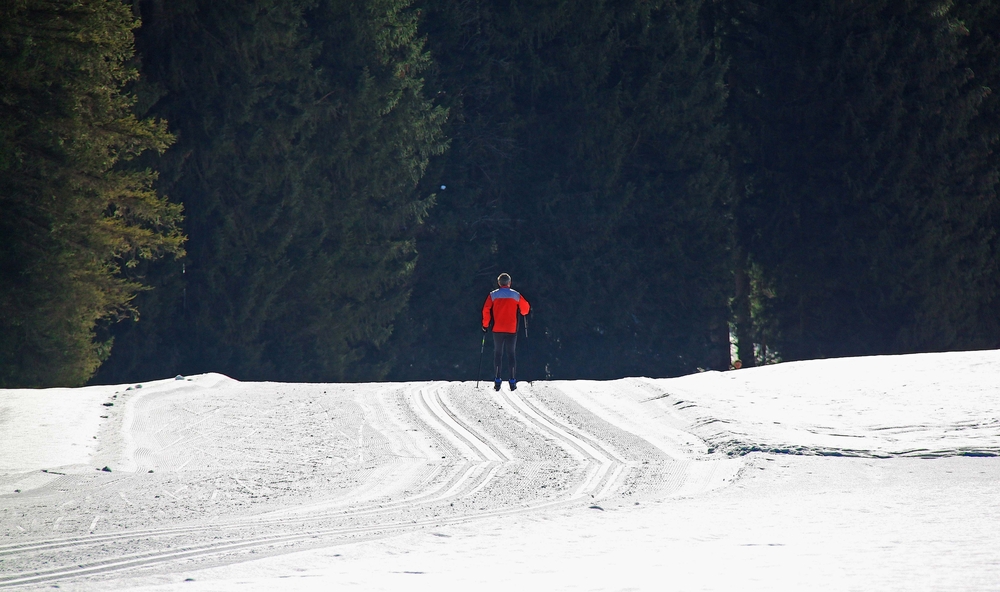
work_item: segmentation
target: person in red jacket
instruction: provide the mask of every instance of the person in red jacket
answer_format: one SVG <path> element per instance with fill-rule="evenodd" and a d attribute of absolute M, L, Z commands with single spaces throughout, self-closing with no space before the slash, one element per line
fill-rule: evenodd
<path fill-rule="evenodd" d="M 494 345 L 495 390 L 499 391 L 502 383 L 501 370 L 504 353 L 507 352 L 510 362 L 511 376 L 509 382 L 510 390 L 516 390 L 516 346 L 518 323 L 518 314 L 527 315 L 530 310 L 529 302 L 516 291 L 510 288 L 511 278 L 509 274 L 503 272 L 497 279 L 499 288 L 491 292 L 486 299 L 482 312 L 482 332 L 488 331 L 492 317 Z"/>

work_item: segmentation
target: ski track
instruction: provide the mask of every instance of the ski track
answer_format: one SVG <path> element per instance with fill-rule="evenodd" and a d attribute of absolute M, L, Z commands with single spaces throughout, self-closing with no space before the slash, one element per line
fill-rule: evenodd
<path fill-rule="evenodd" d="M 480 519 L 585 504 L 630 502 L 652 494 L 692 495 L 734 480 L 742 462 L 698 459 L 690 451 L 691 434 L 660 429 L 600 400 L 575 383 L 523 384 L 517 391 L 472 388 L 471 383 L 411 383 L 395 389 L 365 385 L 274 385 L 273 396 L 248 398 L 246 384 L 217 381 L 208 393 L 195 384 L 167 385 L 133 394 L 122 415 L 121 459 L 114 473 L 71 474 L 39 481 L 40 486 L 17 498 L 22 517 L 35 516 L 28 527 L 6 525 L 7 540 L 24 540 L 0 545 L 0 588 L 48 585 L 58 582 L 98 578 L 127 570 L 154 570 L 179 562 L 197 566 L 236 562 L 254 554 L 287 552 Z M 632 383 L 638 400 L 656 397 L 649 383 Z"/>

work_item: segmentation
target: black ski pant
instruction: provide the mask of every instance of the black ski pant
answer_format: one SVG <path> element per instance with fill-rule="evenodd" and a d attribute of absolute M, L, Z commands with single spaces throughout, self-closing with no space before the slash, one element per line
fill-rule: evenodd
<path fill-rule="evenodd" d="M 516 349 L 517 333 L 505 333 L 493 332 L 494 344 L 494 365 L 495 371 L 494 375 L 497 380 L 501 379 L 501 371 L 504 353 L 507 352 L 510 364 L 511 373 L 510 377 L 511 381 L 516 379 Z"/>

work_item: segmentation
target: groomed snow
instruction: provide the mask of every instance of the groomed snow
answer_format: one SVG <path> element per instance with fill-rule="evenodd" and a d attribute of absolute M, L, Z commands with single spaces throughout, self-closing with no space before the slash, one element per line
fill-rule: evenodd
<path fill-rule="evenodd" d="M 241 383 L 216 374 L 113 387 L 0 392 L 0 588 L 84 590 L 559 590 L 1000 590 L 1000 351 L 811 361 L 662 380 L 533 382 L 512 393 L 473 383 L 323 384 Z"/>

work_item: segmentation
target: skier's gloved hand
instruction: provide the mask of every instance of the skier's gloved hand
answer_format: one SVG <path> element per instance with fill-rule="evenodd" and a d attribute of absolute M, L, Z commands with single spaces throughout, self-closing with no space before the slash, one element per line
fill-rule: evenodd
<path fill-rule="evenodd" d="M 482 327 L 482 330 L 484 333 L 488 331 L 488 327 Z"/>

